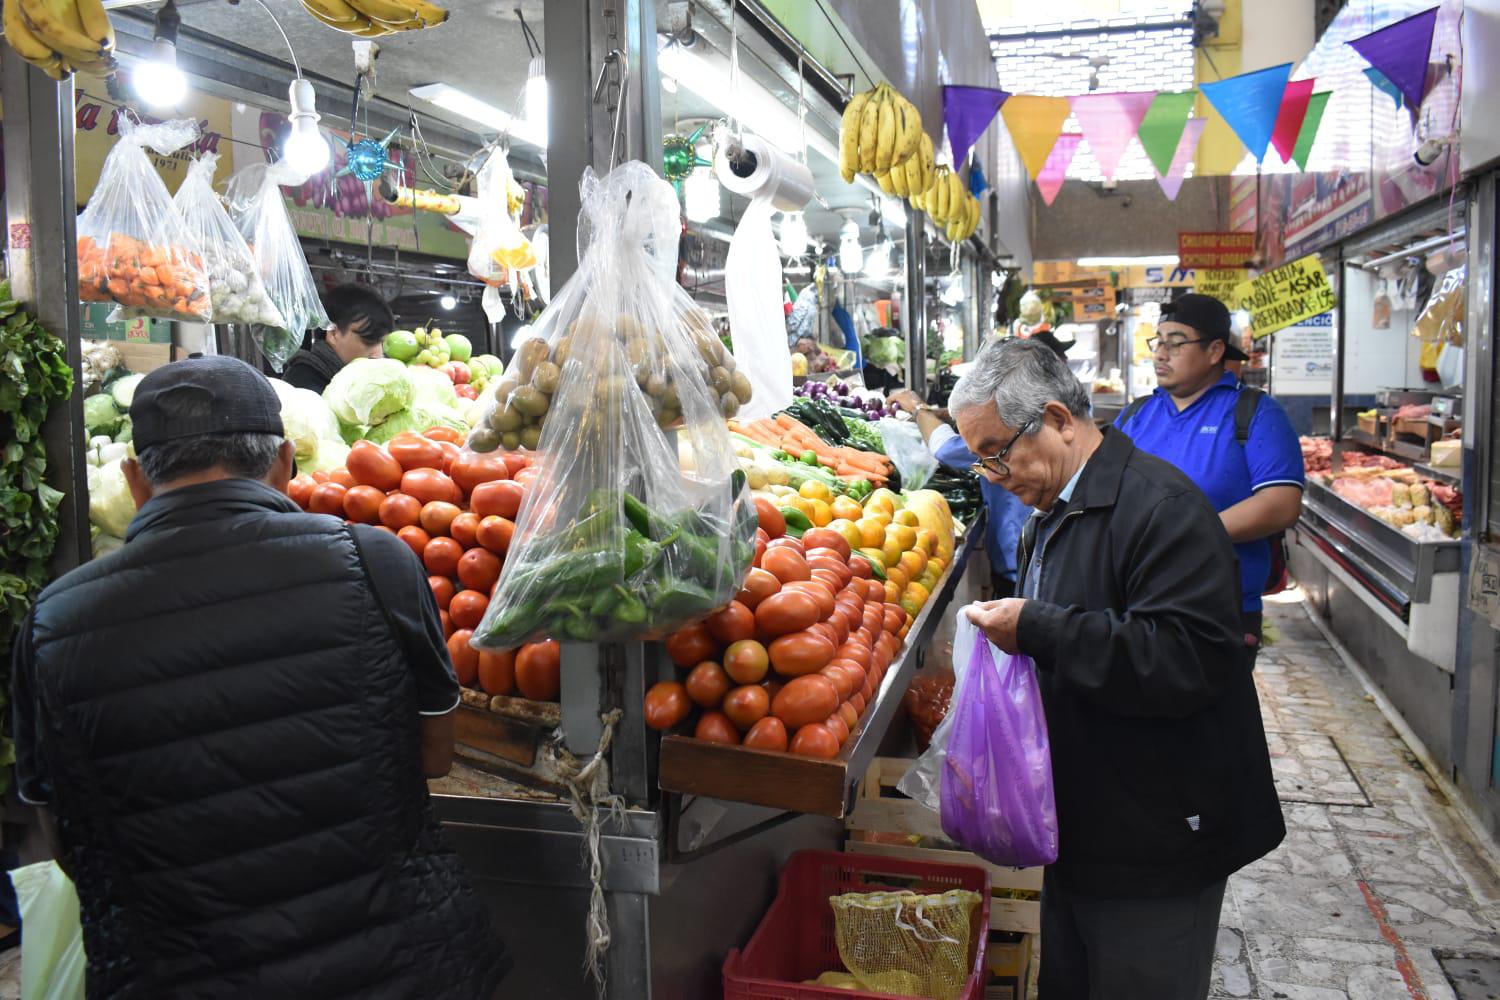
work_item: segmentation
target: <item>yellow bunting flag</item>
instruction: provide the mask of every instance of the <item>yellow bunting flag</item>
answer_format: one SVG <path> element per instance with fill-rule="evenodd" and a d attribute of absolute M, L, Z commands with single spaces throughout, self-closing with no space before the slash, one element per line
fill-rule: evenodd
<path fill-rule="evenodd" d="M 1012 95 L 1001 108 L 1001 114 L 1015 146 L 1030 176 L 1034 180 L 1042 169 L 1071 112 L 1069 98 L 1028 95 Z"/>
<path fill-rule="evenodd" d="M 1335 297 L 1320 260 L 1315 253 L 1291 262 L 1240 284 L 1234 292 L 1238 308 L 1248 311 L 1251 318 L 1250 326 L 1253 337 L 1259 339 L 1334 308 Z"/>

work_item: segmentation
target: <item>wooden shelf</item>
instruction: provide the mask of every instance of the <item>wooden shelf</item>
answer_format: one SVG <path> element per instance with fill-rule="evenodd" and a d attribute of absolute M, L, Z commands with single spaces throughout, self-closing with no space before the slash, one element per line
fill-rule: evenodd
<path fill-rule="evenodd" d="M 968 564 L 969 556 L 984 536 L 984 519 L 980 516 L 957 543 L 956 559 L 939 580 L 930 600 L 915 619 L 899 657 L 891 663 L 878 692 L 838 756 L 830 760 L 710 743 L 675 734 L 662 739 L 659 766 L 659 786 L 662 791 L 696 795 L 842 819 L 850 805 L 856 784 L 862 779 L 903 699 L 910 682 L 942 618 L 949 613 L 950 601 Z"/>

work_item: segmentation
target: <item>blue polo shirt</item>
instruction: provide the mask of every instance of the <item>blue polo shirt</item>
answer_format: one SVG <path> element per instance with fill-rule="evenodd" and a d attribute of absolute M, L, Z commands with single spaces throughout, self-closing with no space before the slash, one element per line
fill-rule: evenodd
<path fill-rule="evenodd" d="M 1207 496 L 1217 511 L 1224 511 L 1264 488 L 1277 485 L 1304 486 L 1305 475 L 1299 440 L 1281 405 L 1268 396 L 1262 399 L 1251 422 L 1247 442 L 1243 447 L 1236 438 L 1234 410 L 1242 387 L 1235 376 L 1227 371 L 1219 382 L 1181 412 L 1167 391 L 1158 389 L 1126 423 L 1116 421 L 1138 447 L 1179 467 Z M 1243 611 L 1256 613 L 1262 609 L 1261 594 L 1270 571 L 1270 543 L 1264 539 L 1236 545 L 1242 580 Z"/>
<path fill-rule="evenodd" d="M 988 526 L 985 542 L 987 555 L 994 573 L 1002 578 L 1015 581 L 1018 552 L 1022 528 L 1031 513 L 1031 509 L 1003 487 L 980 475 L 980 490 L 987 508 Z M 969 469 L 978 459 L 952 427 L 942 425 L 935 429 L 928 443 L 934 458 L 943 465 L 960 471 Z"/>

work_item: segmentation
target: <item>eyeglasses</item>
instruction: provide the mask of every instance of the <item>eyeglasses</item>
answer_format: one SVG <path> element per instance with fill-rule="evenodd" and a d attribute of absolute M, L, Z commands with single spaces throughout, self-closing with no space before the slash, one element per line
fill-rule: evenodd
<path fill-rule="evenodd" d="M 984 457 L 972 464 L 971 468 L 977 473 L 981 473 L 986 470 L 1001 478 L 1009 477 L 1010 469 L 1004 460 L 1013 447 L 1035 422 L 1034 419 L 1025 422 L 1022 426 L 1003 448 L 992 456 Z"/>
<path fill-rule="evenodd" d="M 1200 344 L 1209 342 L 1212 338 L 1203 338 L 1191 340 L 1168 340 L 1158 336 L 1147 340 L 1146 345 L 1153 354 L 1157 353 L 1164 345 L 1167 349 L 1167 353 L 1171 356 L 1178 354 L 1182 347 L 1192 344 Z"/>

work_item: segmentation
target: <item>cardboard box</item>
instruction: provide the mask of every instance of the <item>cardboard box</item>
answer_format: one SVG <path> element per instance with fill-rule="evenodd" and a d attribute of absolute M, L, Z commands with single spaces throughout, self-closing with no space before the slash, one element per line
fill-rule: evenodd
<path fill-rule="evenodd" d="M 80 312 L 82 337 L 88 339 L 171 345 L 172 340 L 171 325 L 168 320 L 140 318 L 123 322 L 109 322 L 107 318 L 115 306 L 108 303 L 82 303 Z"/>
<path fill-rule="evenodd" d="M 988 941 L 987 964 L 989 976 L 986 982 L 984 1000 L 1025 1000 L 1033 956 L 1033 943 L 1036 935 L 992 930 Z"/>
<path fill-rule="evenodd" d="M 117 345 L 120 354 L 125 367 L 130 373 L 144 374 L 173 361 L 173 345 L 169 344 L 123 342 Z"/>

